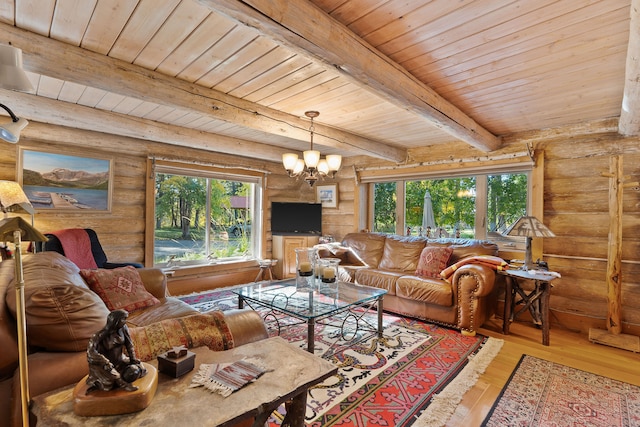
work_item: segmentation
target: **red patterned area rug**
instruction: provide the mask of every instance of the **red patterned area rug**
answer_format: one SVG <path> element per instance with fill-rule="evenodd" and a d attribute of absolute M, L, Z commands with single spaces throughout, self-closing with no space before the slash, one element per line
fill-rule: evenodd
<path fill-rule="evenodd" d="M 570 426 L 609 427 L 616 426 L 625 427 L 640 426 L 640 387 L 530 356 L 524 354 L 482 426 L 553 426 L 557 427 Z"/>
<path fill-rule="evenodd" d="M 339 328 L 328 325 L 316 325 L 315 354 L 339 366 L 338 374 L 311 390 L 307 400 L 306 422 L 308 426 L 409 426 L 420 427 L 444 425 L 467 390 L 471 387 L 502 346 L 502 340 L 479 336 L 466 338 L 457 331 L 411 319 L 384 314 L 384 336 L 379 339 L 375 333 L 360 330 L 345 334 Z M 231 291 L 225 290 L 213 295 L 205 293 L 180 298 L 202 311 L 237 308 L 237 300 Z M 269 330 L 272 335 L 279 335 L 295 345 L 306 348 L 306 325 L 289 325 L 278 330 Z M 283 416 L 276 412 L 269 422 L 271 427 L 280 425 Z M 347 335 L 351 340 L 345 341 L 342 335 Z M 375 324 L 373 312 L 370 321 Z"/>

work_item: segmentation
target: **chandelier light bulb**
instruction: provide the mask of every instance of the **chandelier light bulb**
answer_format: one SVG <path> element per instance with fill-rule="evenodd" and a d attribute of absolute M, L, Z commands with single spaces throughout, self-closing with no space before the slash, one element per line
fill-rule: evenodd
<path fill-rule="evenodd" d="M 318 162 L 317 169 L 320 174 L 322 174 L 327 175 L 329 172 L 329 164 L 328 164 L 326 159 L 322 159 Z"/>
<path fill-rule="evenodd" d="M 302 173 L 305 169 L 305 164 L 303 160 L 301 159 L 297 159 L 295 166 L 293 170 L 293 175 L 297 175 Z"/>
<path fill-rule="evenodd" d="M 286 153 L 282 155 L 282 160 L 285 170 L 289 171 L 293 171 L 298 161 L 298 155 L 294 153 Z"/>
<path fill-rule="evenodd" d="M 303 152 L 304 162 L 308 168 L 317 168 L 318 164 L 320 160 L 320 152 L 316 150 L 307 150 Z"/>
<path fill-rule="evenodd" d="M 329 170 L 334 172 L 339 170 L 341 166 L 342 158 L 342 156 L 333 154 L 334 155 L 328 155 L 326 156 L 326 160 L 328 164 Z"/>

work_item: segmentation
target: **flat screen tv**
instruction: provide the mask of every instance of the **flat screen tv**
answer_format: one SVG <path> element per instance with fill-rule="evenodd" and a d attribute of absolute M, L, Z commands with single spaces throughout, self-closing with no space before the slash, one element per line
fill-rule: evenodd
<path fill-rule="evenodd" d="M 318 203 L 282 202 L 272 202 L 271 207 L 271 230 L 273 235 L 322 235 L 322 205 Z"/>

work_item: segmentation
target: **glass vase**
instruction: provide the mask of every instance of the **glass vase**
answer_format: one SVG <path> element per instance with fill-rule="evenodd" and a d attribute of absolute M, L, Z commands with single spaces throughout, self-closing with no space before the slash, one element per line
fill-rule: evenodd
<path fill-rule="evenodd" d="M 340 259 L 336 258 L 322 258 L 318 260 L 317 274 L 320 278 L 319 285 L 319 290 L 323 293 L 333 296 L 337 293 L 338 287 L 338 276 Z"/>
<path fill-rule="evenodd" d="M 296 286 L 298 291 L 312 292 L 314 289 L 315 280 L 314 273 L 317 255 L 317 250 L 314 248 L 295 248 L 296 260 Z"/>

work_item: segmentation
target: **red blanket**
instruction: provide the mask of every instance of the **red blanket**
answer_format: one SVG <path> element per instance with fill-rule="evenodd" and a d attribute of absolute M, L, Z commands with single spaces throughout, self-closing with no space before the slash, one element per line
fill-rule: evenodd
<path fill-rule="evenodd" d="M 79 228 L 61 230 L 50 233 L 54 235 L 60 240 L 65 256 L 73 262 L 81 269 L 96 269 L 97 265 L 93 256 L 91 249 L 91 244 L 89 236 L 85 230 L 80 228 Z"/>
<path fill-rule="evenodd" d="M 485 255 L 478 255 L 465 258 L 450 266 L 443 270 L 440 275 L 443 279 L 448 280 L 451 275 L 460 267 L 466 264 L 479 264 L 487 266 L 498 271 L 508 269 L 508 263 L 501 258 L 495 256 Z"/>

